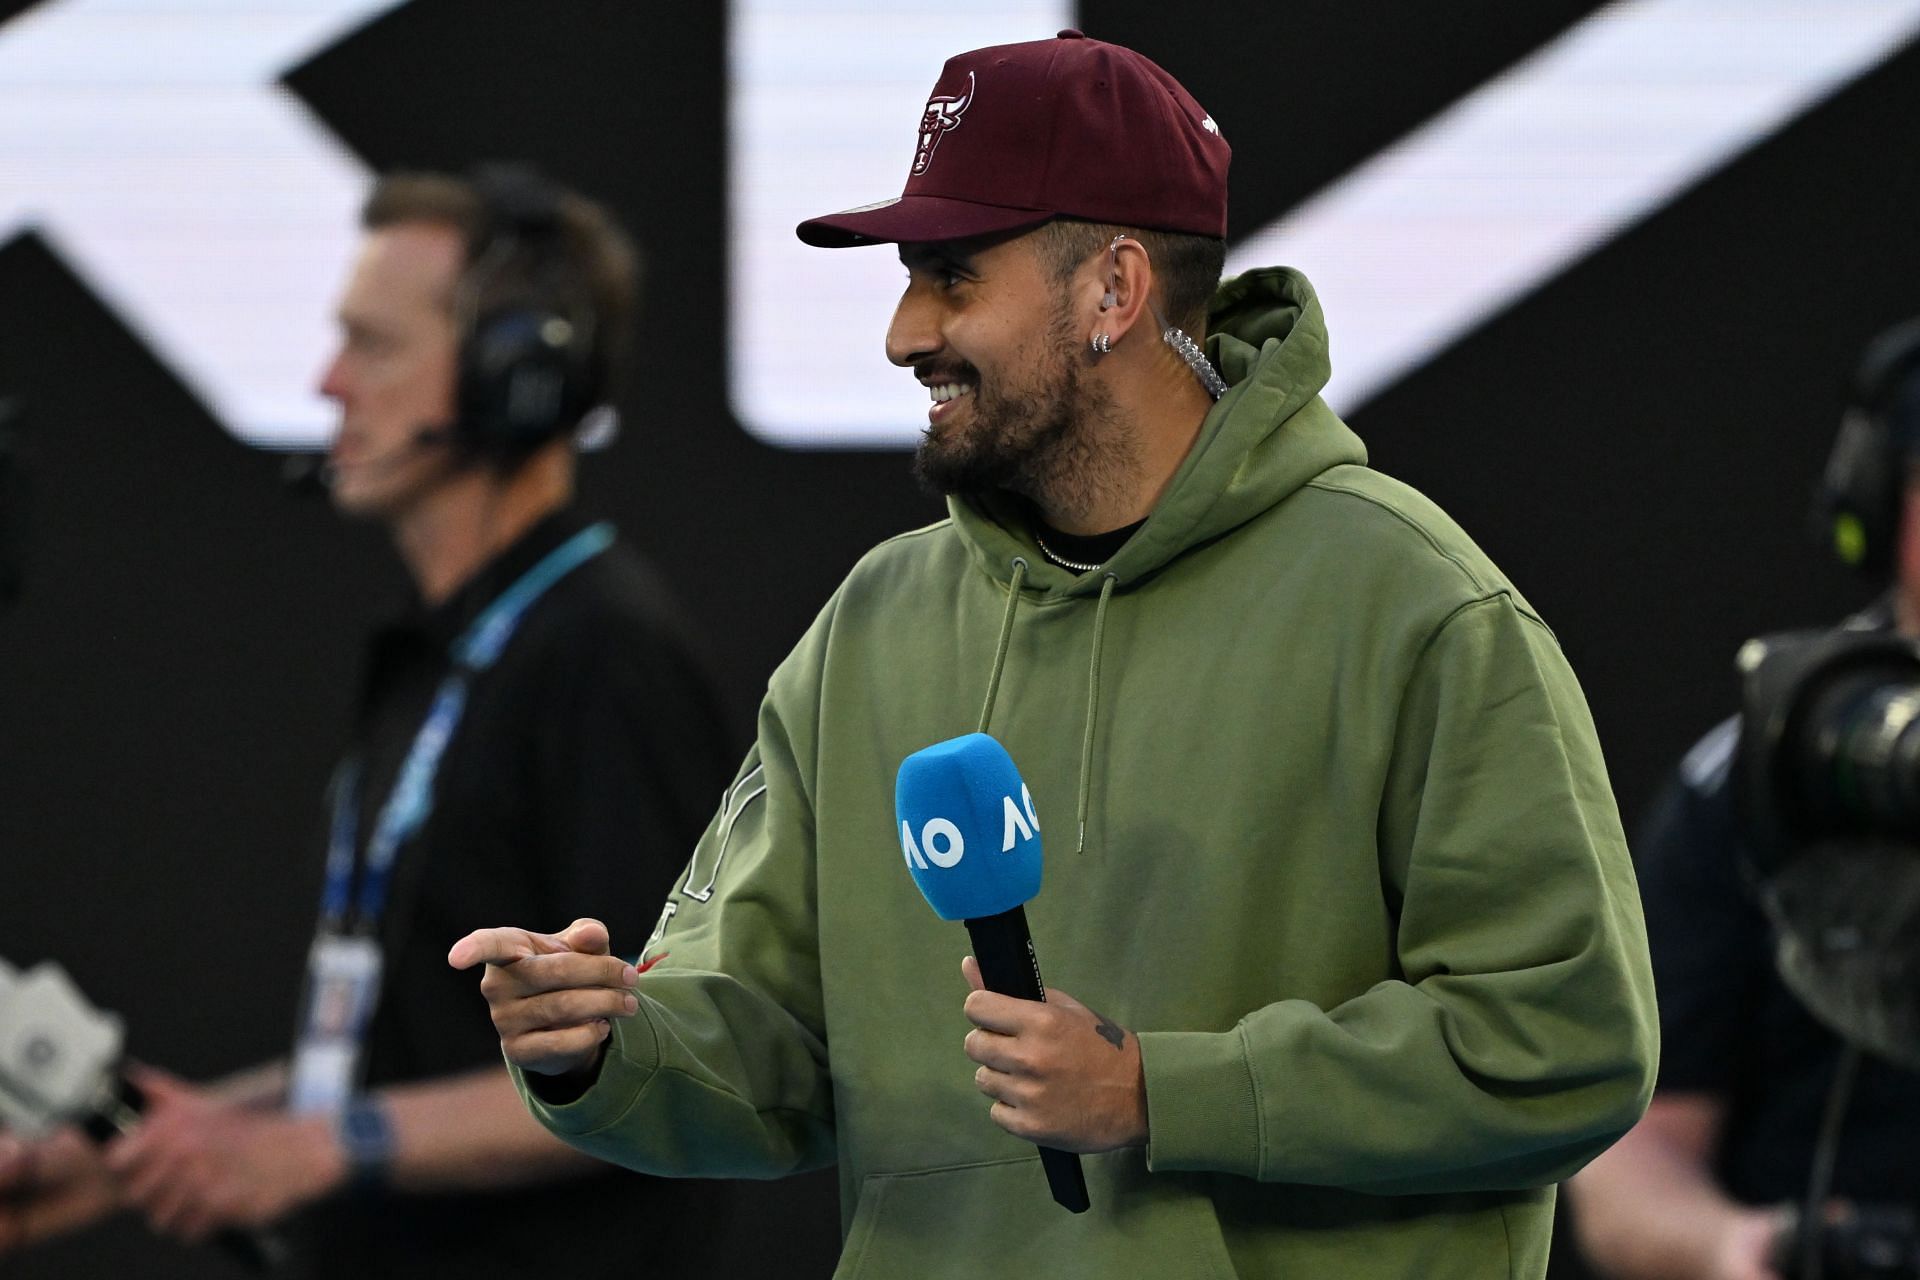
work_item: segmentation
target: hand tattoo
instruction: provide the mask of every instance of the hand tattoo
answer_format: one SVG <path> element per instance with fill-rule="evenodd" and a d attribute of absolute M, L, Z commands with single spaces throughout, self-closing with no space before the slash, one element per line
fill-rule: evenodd
<path fill-rule="evenodd" d="M 1096 1032 L 1104 1039 L 1113 1045 L 1117 1051 L 1123 1050 L 1126 1034 L 1125 1030 L 1096 1010 L 1089 1008 L 1088 1011 L 1094 1015 L 1097 1021 Z"/>

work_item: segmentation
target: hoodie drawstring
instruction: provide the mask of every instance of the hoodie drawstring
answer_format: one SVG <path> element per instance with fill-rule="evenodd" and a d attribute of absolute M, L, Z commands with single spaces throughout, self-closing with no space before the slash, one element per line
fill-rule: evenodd
<path fill-rule="evenodd" d="M 1100 665 L 1107 609 L 1118 580 L 1116 575 L 1109 573 L 1104 576 L 1095 616 L 1088 684 L 1088 696 L 1077 786 L 1077 853 L 1084 853 L 1091 786 L 1091 760 L 1097 721 Z M 1012 559 L 1012 578 L 977 732 L 988 732 L 1007 653 L 1021 588 L 1029 565 L 1022 556 Z"/>
<path fill-rule="evenodd" d="M 1012 575 L 1009 586 L 1008 597 L 977 732 L 987 733 L 1006 656 L 1009 646 L 1012 627 L 1021 589 L 1028 565 L 1024 557 L 1014 557 L 1012 561 Z"/>
<path fill-rule="evenodd" d="M 1104 578 L 1095 616 L 1089 676 L 1089 688 L 1079 772 L 1077 810 L 1078 834 L 1076 853 L 1085 853 L 1086 829 L 1090 798 L 1090 770 L 1096 723 L 1099 689 L 1099 672 L 1106 610 L 1118 577 L 1109 572 Z"/>

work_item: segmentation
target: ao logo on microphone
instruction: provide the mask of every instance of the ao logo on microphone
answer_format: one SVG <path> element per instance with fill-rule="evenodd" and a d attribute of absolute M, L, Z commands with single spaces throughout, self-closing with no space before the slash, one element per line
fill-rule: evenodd
<path fill-rule="evenodd" d="M 1004 912 L 1032 898 L 1041 886 L 1042 842 L 1033 799 L 1007 750 L 987 733 L 975 733 L 931 745 L 905 758 L 896 777 L 896 822 L 906 865 L 920 891 L 944 920 L 976 919 Z"/>
<path fill-rule="evenodd" d="M 945 817 L 935 817 L 925 821 L 917 843 L 910 823 L 903 819 L 901 823 L 901 840 L 908 867 L 926 871 L 929 862 L 941 868 L 951 868 L 960 862 L 966 851 L 965 833 L 956 823 Z M 1002 834 L 1000 853 L 1012 852 L 1019 841 L 1032 841 L 1039 828 L 1029 789 L 1022 783 L 1018 804 L 1012 795 L 1002 795 Z"/>

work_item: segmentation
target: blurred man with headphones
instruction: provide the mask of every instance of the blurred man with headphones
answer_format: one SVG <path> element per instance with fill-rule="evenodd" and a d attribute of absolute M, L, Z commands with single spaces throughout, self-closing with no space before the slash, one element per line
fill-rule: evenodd
<path fill-rule="evenodd" d="M 1909 1262 L 1862 1272 L 1856 1248 L 1837 1237 L 1881 1233 L 1866 1252 L 1904 1252 L 1899 1222 L 1863 1219 L 1858 1205 L 1920 1207 L 1920 1096 L 1911 1073 L 1869 1055 L 1846 1067 L 1843 1043 L 1790 993 L 1775 970 L 1773 935 L 1751 883 L 1749 838 L 1738 807 L 1741 718 L 1714 727 L 1686 756 L 1635 845 L 1661 1012 L 1662 1056 L 1657 1091 L 1642 1122 L 1570 1183 L 1578 1233 L 1587 1255 L 1604 1275 L 1637 1279 L 1774 1280 L 1796 1274 L 1806 1239 L 1796 1237 L 1794 1204 L 1807 1196 L 1820 1148 L 1832 1147 L 1828 1255 L 1855 1254 L 1852 1265 L 1829 1261 L 1826 1274 L 1913 1275 Z M 1920 633 L 1920 318 L 1881 333 L 1867 348 L 1815 504 L 1815 527 L 1842 561 L 1890 587 L 1870 608 L 1840 624 L 1843 631 Z"/>
<path fill-rule="evenodd" d="M 18 1199 L 0 1207 L 0 1244 L 59 1233 L 128 1204 L 160 1232 L 187 1240 L 274 1222 L 302 1208 L 316 1272 L 327 1275 L 448 1275 L 545 1259 L 535 1248 L 622 1222 L 651 1236 L 662 1262 L 696 1266 L 721 1206 L 711 1185 L 650 1183 L 573 1152 L 529 1118 L 511 1086 L 484 1003 L 442 957 L 474 919 L 605 917 L 573 932 L 643 938 L 732 765 L 719 704 L 678 617 L 644 563 L 572 508 L 576 435 L 612 394 L 633 300 L 634 250 L 601 207 L 517 169 L 488 169 L 468 178 L 408 173 L 381 180 L 363 210 L 364 244 L 338 310 L 343 341 L 320 386 L 341 408 L 341 425 L 323 476 L 339 511 L 386 526 L 418 592 L 413 609 L 372 637 L 355 734 L 328 792 L 325 890 L 291 1057 L 205 1088 L 148 1069 L 135 1077 L 151 1103 L 142 1127 L 98 1156 L 71 1134 L 29 1151 L 0 1149 L 0 1180 Z"/>

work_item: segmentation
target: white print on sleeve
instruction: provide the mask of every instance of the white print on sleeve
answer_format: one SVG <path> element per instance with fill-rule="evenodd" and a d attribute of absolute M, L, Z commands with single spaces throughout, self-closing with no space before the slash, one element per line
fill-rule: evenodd
<path fill-rule="evenodd" d="M 766 792 L 763 765 L 757 765 L 723 795 L 713 862 L 707 870 L 705 881 L 701 881 L 701 858 L 696 854 L 681 892 L 685 896 L 704 903 L 712 897 L 722 862 L 729 846 L 735 823 L 748 804 Z"/>

